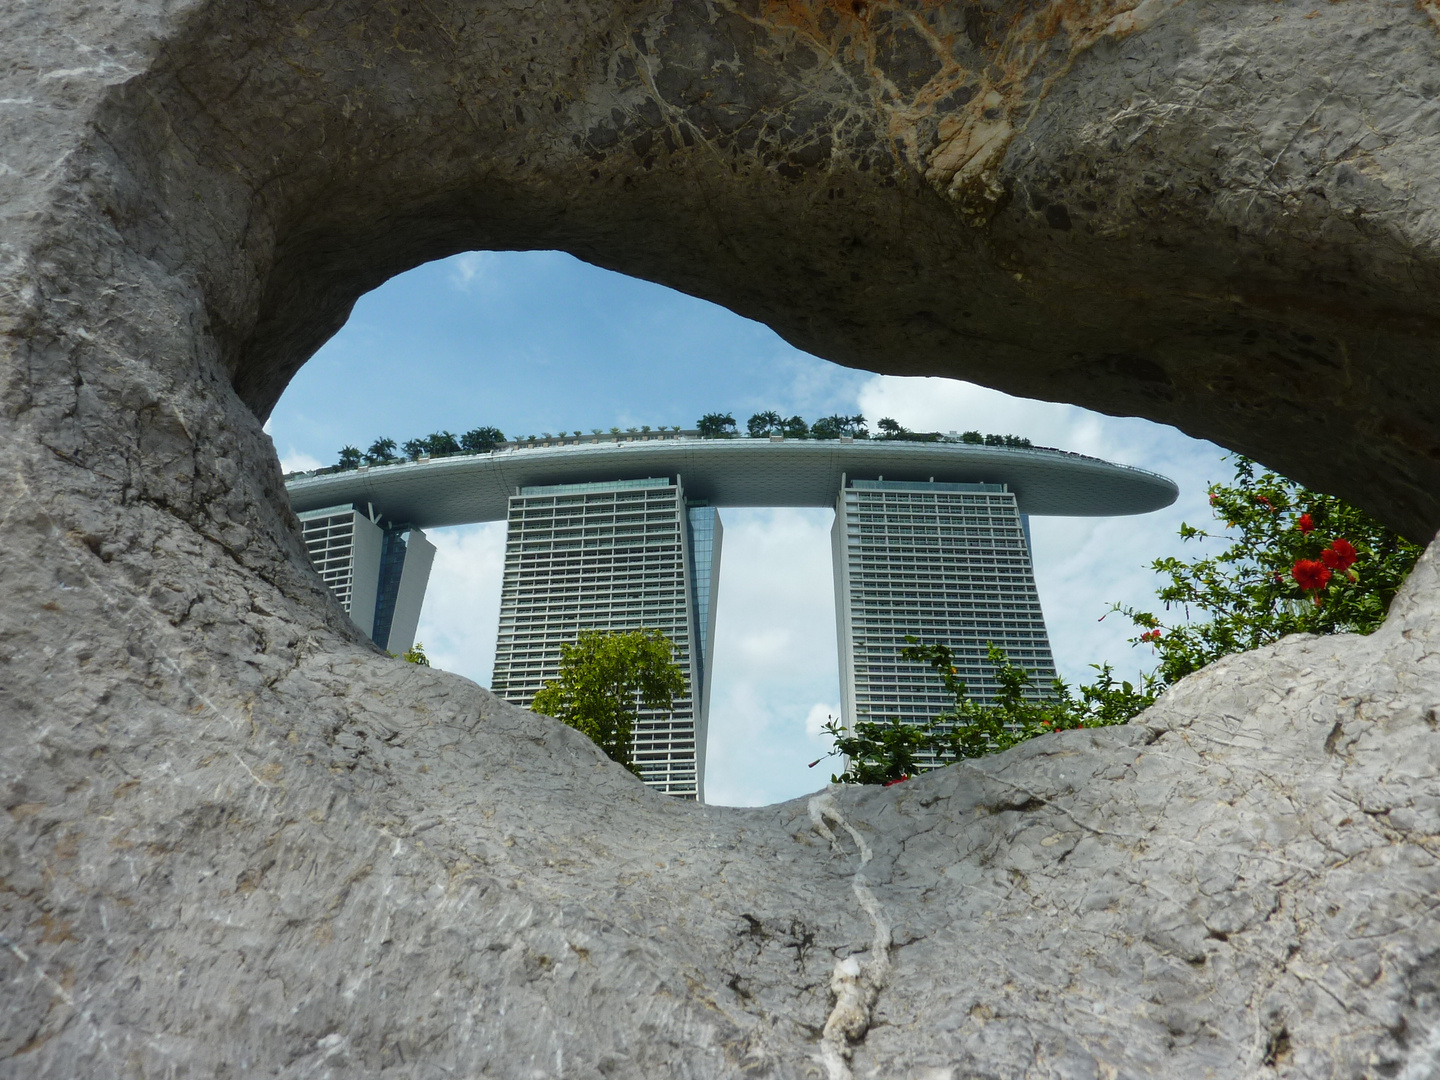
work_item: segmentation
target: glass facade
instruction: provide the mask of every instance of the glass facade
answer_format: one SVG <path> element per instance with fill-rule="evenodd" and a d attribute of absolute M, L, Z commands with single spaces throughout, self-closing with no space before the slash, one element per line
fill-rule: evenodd
<path fill-rule="evenodd" d="M 407 553 L 407 530 L 389 530 L 384 537 L 380 562 L 372 639 L 380 648 L 388 648 L 388 644 Z"/>
<path fill-rule="evenodd" d="M 986 658 L 989 643 L 1002 647 L 1012 662 L 1033 674 L 1038 693 L 1047 690 L 1056 673 L 1034 579 L 1026 526 L 1006 485 L 851 480 L 840 491 L 832 534 L 844 725 L 850 729 L 857 720 L 927 721 L 953 705 L 939 677 L 926 666 L 900 660 L 906 635 L 952 648 L 961 678 L 974 700 L 991 702 L 998 687 Z"/>
<path fill-rule="evenodd" d="M 718 583 L 715 572 L 718 562 L 722 531 L 718 511 L 705 503 L 689 503 L 687 508 L 692 576 L 692 589 L 695 625 L 699 643 L 698 657 L 702 680 L 708 688 L 709 677 L 708 664 L 714 631 L 715 608 L 713 594 Z"/>
<path fill-rule="evenodd" d="M 706 651 L 713 634 L 713 585 L 717 564 L 719 528 L 713 507 L 687 507 L 680 482 L 667 478 L 521 488 L 510 500 L 505 564 L 492 691 L 511 703 L 526 707 L 546 682 L 559 677 L 560 645 L 575 641 L 582 630 L 659 630 L 673 643 L 673 658 L 686 674 L 686 691 L 669 714 L 641 713 L 635 729 L 635 757 L 645 784 L 681 798 L 703 799 L 704 744 L 706 732 Z M 698 521 L 703 537 L 691 526 Z"/>

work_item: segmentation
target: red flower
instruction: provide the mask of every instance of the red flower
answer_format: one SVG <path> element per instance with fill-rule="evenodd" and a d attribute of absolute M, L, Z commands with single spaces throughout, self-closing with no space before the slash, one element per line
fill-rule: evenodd
<path fill-rule="evenodd" d="M 884 784 L 884 787 L 889 787 L 904 782 L 910 778 L 907 776 L 903 776 L 899 778 L 888 782 Z"/>
<path fill-rule="evenodd" d="M 1325 588 L 1332 574 L 1331 570 L 1318 560 L 1303 559 L 1296 562 L 1292 568 L 1291 575 L 1303 590 L 1320 590 Z"/>
<path fill-rule="evenodd" d="M 1348 541 L 1342 538 L 1338 538 L 1331 542 L 1330 547 L 1321 552 L 1321 559 L 1325 566 L 1335 571 L 1345 572 L 1356 562 L 1358 554 L 1353 545 Z"/>
<path fill-rule="evenodd" d="M 1315 526 L 1312 518 L 1309 513 L 1302 513 L 1297 522 L 1297 528 L 1304 534 L 1308 534 L 1314 530 Z"/>
<path fill-rule="evenodd" d="M 1161 629 L 1153 629 L 1140 634 L 1140 641 L 1153 643 L 1158 641 L 1161 636 Z"/>
<path fill-rule="evenodd" d="M 1255 501 L 1259 504 L 1263 505 L 1273 510 L 1274 508 L 1268 497 L 1261 495 L 1255 496 Z"/>

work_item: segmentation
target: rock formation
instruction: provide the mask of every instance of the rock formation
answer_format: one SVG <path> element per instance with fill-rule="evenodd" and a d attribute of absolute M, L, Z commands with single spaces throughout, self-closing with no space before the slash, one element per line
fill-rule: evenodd
<path fill-rule="evenodd" d="M 723 302 L 829 358 L 878 370 L 937 373 L 1178 423 L 1368 507 L 1415 537 L 1440 527 L 1434 338 L 1438 11 L 1430 1 L 1307 5 L 1161 0 L 935 3 L 793 0 L 492 3 L 112 3 L 63 8 L 29 0 L 0 12 L 9 64 L 0 73 L 0 981 L 0 1076 L 1154 1076 L 1436 1076 L 1440 1051 L 1440 931 L 1433 911 L 1440 830 L 1440 581 L 1424 562 L 1385 629 L 1370 638 L 1297 639 L 1208 668 L 1127 728 L 1059 735 L 887 790 L 843 790 L 757 811 L 685 806 L 649 794 L 568 729 L 503 705 L 464 680 L 388 661 L 359 640 L 306 565 L 261 420 L 298 366 L 343 320 L 357 294 L 419 261 L 469 247 L 554 247 Z"/>

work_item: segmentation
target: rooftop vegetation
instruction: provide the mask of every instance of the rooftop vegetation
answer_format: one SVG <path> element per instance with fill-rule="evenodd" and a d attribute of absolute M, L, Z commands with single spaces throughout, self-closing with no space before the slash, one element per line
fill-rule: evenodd
<path fill-rule="evenodd" d="M 354 446 L 345 446 L 339 451 L 337 469 L 351 469 L 364 466 L 386 465 L 426 457 L 484 453 L 506 445 L 506 436 L 498 428 L 485 426 L 476 428 L 458 436 L 451 432 L 442 430 L 423 438 L 410 439 L 401 444 L 388 437 L 377 438 L 367 451 L 362 452 Z"/>
<path fill-rule="evenodd" d="M 778 437 L 822 440 L 844 438 L 923 442 L 957 441 L 970 444 L 1017 447 L 1028 447 L 1032 445 L 1029 439 L 1013 435 L 986 434 L 973 430 L 962 433 L 918 432 L 906 428 L 892 418 L 882 418 L 876 424 L 876 431 L 872 434 L 865 416 L 837 414 L 819 418 L 812 423 L 797 415 L 786 418 L 776 411 L 770 410 L 753 414 L 746 423 L 746 434 L 752 438 Z M 704 415 L 697 423 L 697 430 L 701 437 L 729 438 L 738 436 L 737 424 L 732 414 L 713 413 Z"/>
<path fill-rule="evenodd" d="M 446 429 L 399 443 L 389 437 L 376 438 L 367 450 L 348 445 L 339 450 L 337 463 L 322 473 L 434 458 L 564 442 L 605 441 L 632 439 L 673 438 L 683 434 L 705 438 L 774 438 L 824 440 L 841 438 L 915 442 L 959 442 L 968 444 L 1025 448 L 1032 445 L 1029 439 L 1009 434 L 984 434 L 975 430 L 960 433 L 918 432 L 907 429 L 891 418 L 880 419 L 873 434 L 864 415 L 825 415 L 811 423 L 797 415 L 786 418 L 774 410 L 753 414 L 747 422 L 745 436 L 741 436 L 732 413 L 709 413 L 701 417 L 689 432 L 676 425 L 593 428 L 587 433 L 577 430 L 531 434 L 510 439 L 498 428 L 484 425 L 458 435 Z"/>

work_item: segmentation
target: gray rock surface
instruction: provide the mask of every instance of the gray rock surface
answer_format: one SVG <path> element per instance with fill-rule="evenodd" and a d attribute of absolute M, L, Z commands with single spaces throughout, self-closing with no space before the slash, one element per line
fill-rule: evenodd
<path fill-rule="evenodd" d="M 3 995 L 0 1075 L 18 1077 L 217 1075 L 539 1076 L 1230 1077 L 1431 1077 L 1440 1065 L 1440 720 L 1432 555 L 1387 628 L 1369 638 L 1300 638 L 1217 665 L 1185 682 L 1134 725 L 1041 738 L 1006 754 L 885 789 L 838 789 L 763 810 L 692 806 L 650 793 L 568 728 L 506 705 L 459 678 L 328 645 L 318 633 L 234 654 L 228 680 L 156 600 L 126 600 L 102 560 L 76 544 L 76 577 L 22 592 L 47 644 L 6 664 L 33 670 L 32 686 L 67 685 L 77 664 L 109 673 L 52 699 L 8 700 L 2 746 L 7 817 L 0 855 Z M 848 999 L 849 1026 L 829 1022 Z"/>
<path fill-rule="evenodd" d="M 1437 872 L 1440 838 L 1440 583 L 1427 560 L 1384 630 L 1367 639 L 1296 639 L 1199 673 L 1128 728 L 1065 734 L 887 790 L 843 790 L 756 811 L 680 805 L 648 793 L 577 735 L 451 676 L 390 662 L 359 640 L 306 565 L 260 416 L 362 290 L 423 259 L 471 246 L 555 246 L 728 303 L 833 359 L 894 371 L 934 371 L 1180 423 L 1370 506 L 1418 536 L 1440 523 L 1433 347 L 1436 28 L 1430 3 L 1284 3 L 820 4 L 767 2 L 272 4 L 109 1 L 63 6 L 18 1 L 0 16 L 0 586 L 0 1077 L 377 1076 L 1430 1077 L 1440 1074 Z"/>
<path fill-rule="evenodd" d="M 0 12 L 9 65 L 0 70 L 4 291 L 22 367 L 43 379 L 41 352 L 102 351 L 174 369 L 176 378 L 222 377 L 263 418 L 297 368 L 343 321 L 358 294 L 417 262 L 467 248 L 554 247 L 727 304 L 824 357 L 877 370 L 956 375 L 1027 394 L 1175 423 L 1365 506 L 1422 542 L 1440 529 L 1437 207 L 1440 202 L 1440 8 L 1428 0 L 1270 4 L 1241 0 L 954 0 L 449 0 L 238 3 L 101 0 L 65 7 L 19 0 Z"/>

